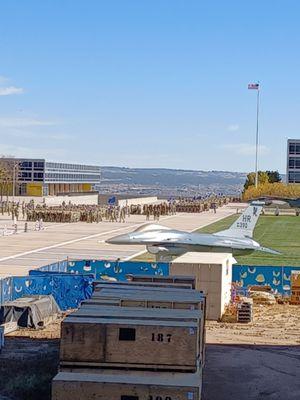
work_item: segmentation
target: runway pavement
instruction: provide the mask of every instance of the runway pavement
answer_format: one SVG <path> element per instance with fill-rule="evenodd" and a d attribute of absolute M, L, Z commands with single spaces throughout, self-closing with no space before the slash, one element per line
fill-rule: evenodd
<path fill-rule="evenodd" d="M 74 223 L 45 223 L 43 231 L 34 231 L 34 223 L 28 223 L 29 232 L 24 233 L 24 221 L 18 221 L 18 228 L 20 233 L 7 236 L 0 236 L 0 277 L 26 275 L 29 270 L 64 259 L 127 259 L 144 250 L 144 246 L 122 246 L 105 244 L 105 240 L 116 235 L 131 231 L 141 225 L 146 223 L 144 215 L 132 215 L 123 223 L 100 222 L 91 224 L 82 222 Z M 212 223 L 236 212 L 237 207 L 241 208 L 245 205 L 230 204 L 217 210 L 216 215 L 211 211 L 198 214 L 179 213 L 173 216 L 162 217 L 158 223 L 174 228 L 191 231 Z M 13 222 L 7 217 L 0 216 L 0 232 L 4 225 L 9 228 Z"/>

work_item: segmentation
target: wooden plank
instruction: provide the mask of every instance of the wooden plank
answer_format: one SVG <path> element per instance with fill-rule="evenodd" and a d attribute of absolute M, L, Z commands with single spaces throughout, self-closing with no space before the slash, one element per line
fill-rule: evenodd
<path fill-rule="evenodd" d="M 97 366 L 113 365 L 133 368 L 138 367 L 152 369 L 159 369 L 161 365 L 170 370 L 182 369 L 186 368 L 192 371 L 196 370 L 200 354 L 199 345 L 199 323 L 194 321 L 154 320 L 111 319 L 92 317 L 81 317 L 69 316 L 62 322 L 62 332 L 60 362 L 85 363 L 90 362 Z"/>
<path fill-rule="evenodd" d="M 151 276 L 147 275 L 137 275 L 127 274 L 126 277 L 129 280 L 136 282 L 159 282 L 163 283 L 164 282 L 166 283 L 191 284 L 193 289 L 195 289 L 196 283 L 195 276 L 173 275 L 166 276 L 156 275 Z"/>
<path fill-rule="evenodd" d="M 193 289 L 192 284 L 188 283 L 184 283 L 162 282 L 149 282 L 123 281 L 111 282 L 103 280 L 93 281 L 93 286 L 95 287 L 98 285 L 107 285 L 105 286 L 109 287 L 112 285 L 117 285 L 123 287 L 135 287 L 139 286 L 147 288 L 160 288 L 189 289 Z"/>
<path fill-rule="evenodd" d="M 94 292 L 98 292 L 104 289 L 120 291 L 125 291 L 123 290 L 132 291 L 130 290 L 139 291 L 146 291 L 159 292 L 164 291 L 180 293 L 183 295 L 193 290 L 190 288 L 182 288 L 172 287 L 162 286 L 158 287 L 154 286 L 154 287 L 150 286 L 150 287 L 137 284 L 133 285 L 127 285 L 109 284 L 111 285 L 103 284 L 98 284 L 94 286 Z"/>
<path fill-rule="evenodd" d="M 170 309 L 137 308 L 133 307 L 128 308 L 124 307 L 115 307 L 91 304 L 86 304 L 78 310 L 71 314 L 73 316 L 80 317 L 95 316 L 99 316 L 109 318 L 153 319 L 172 320 L 180 320 L 187 321 L 192 320 L 196 322 L 200 320 L 203 316 L 202 310 L 192 310 Z"/>
<path fill-rule="evenodd" d="M 205 298 L 201 293 L 194 291 L 188 291 L 189 293 L 184 294 L 173 292 L 164 291 L 160 292 L 146 291 L 140 291 L 132 290 L 128 291 L 124 290 L 120 291 L 103 289 L 99 292 L 94 292 L 92 299 L 100 299 L 104 300 L 111 299 L 117 299 L 120 301 L 119 305 L 126 307 L 138 307 L 161 308 L 168 308 L 191 309 L 191 310 L 196 309 L 204 310 L 205 306 Z"/>
<path fill-rule="evenodd" d="M 202 373 L 191 374 L 181 373 L 183 374 L 175 373 L 169 374 L 165 373 L 134 372 L 128 371 L 115 374 L 111 371 L 102 371 L 98 374 L 83 369 L 81 372 L 61 372 L 53 379 L 52 388 L 52 400 L 92 400 L 96 399 L 101 400 L 164 400 L 201 400 Z"/>

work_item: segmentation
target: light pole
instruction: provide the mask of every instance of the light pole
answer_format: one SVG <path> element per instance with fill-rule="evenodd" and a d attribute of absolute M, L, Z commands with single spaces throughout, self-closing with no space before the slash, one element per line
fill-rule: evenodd
<path fill-rule="evenodd" d="M 16 178 L 15 174 L 16 176 L 16 168 L 18 167 L 18 163 L 16 161 L 13 165 L 13 186 L 12 201 L 14 204 L 15 192 Z"/>
<path fill-rule="evenodd" d="M 257 99 L 256 118 L 256 137 L 255 156 L 255 186 L 257 189 L 258 185 L 258 156 L 259 136 L 259 103 L 260 99 L 259 96 L 260 90 L 260 86 L 259 82 L 256 83 L 248 84 L 248 89 L 257 90 Z"/>

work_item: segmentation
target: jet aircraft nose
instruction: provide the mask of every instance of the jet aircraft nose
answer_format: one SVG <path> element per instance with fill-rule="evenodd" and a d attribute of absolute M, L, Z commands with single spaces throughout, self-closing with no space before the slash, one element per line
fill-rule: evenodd
<path fill-rule="evenodd" d="M 105 242 L 109 244 L 127 244 L 130 240 L 130 235 L 128 234 L 121 234 L 123 235 L 119 235 L 106 240 Z"/>

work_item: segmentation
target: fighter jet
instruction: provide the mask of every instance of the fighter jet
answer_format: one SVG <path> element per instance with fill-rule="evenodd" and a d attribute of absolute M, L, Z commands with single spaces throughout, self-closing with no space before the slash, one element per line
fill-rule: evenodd
<path fill-rule="evenodd" d="M 257 242 L 252 239 L 254 229 L 262 209 L 263 202 L 255 202 L 250 205 L 230 227 L 230 228 L 213 234 L 188 232 L 169 228 L 164 226 L 153 224 L 147 224 L 142 226 L 130 233 L 120 235 L 105 241 L 110 244 L 127 245 L 145 245 L 149 253 L 156 255 L 156 260 L 172 256 L 179 256 L 187 252 L 229 252 L 234 255 L 242 255 L 251 253 L 255 251 L 260 251 L 272 254 L 280 254 L 278 251 L 263 247 Z"/>

